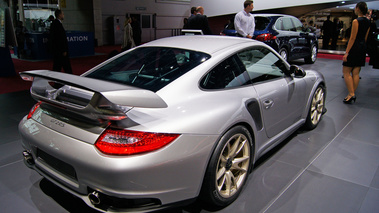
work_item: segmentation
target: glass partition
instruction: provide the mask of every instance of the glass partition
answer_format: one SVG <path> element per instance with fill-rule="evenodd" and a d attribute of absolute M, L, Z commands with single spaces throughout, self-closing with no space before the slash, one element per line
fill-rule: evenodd
<path fill-rule="evenodd" d="M 52 21 L 48 18 L 52 15 L 54 19 L 54 11 L 58 9 L 59 5 L 58 0 L 23 0 L 23 8 L 25 20 L 24 26 L 31 32 L 43 32 L 48 30 L 50 26 L 51 22 Z"/>

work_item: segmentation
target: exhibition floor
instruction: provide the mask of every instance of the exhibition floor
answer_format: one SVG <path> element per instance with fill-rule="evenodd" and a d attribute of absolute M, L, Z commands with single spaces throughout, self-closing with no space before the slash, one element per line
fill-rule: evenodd
<path fill-rule="evenodd" d="M 258 162 L 249 178 L 244 189 L 237 200 L 226 208 L 217 210 L 203 208 L 199 202 L 183 207 L 176 208 L 163 212 L 193 213 L 218 212 L 239 213 L 243 212 L 256 213 L 260 212 L 299 213 L 334 213 L 338 212 L 349 213 L 365 213 L 378 212 L 379 206 L 379 71 L 367 65 L 361 71 L 361 80 L 356 94 L 357 102 L 350 105 L 343 104 L 342 100 L 347 94 L 342 72 L 341 60 L 319 58 L 313 66 L 296 62 L 304 68 L 317 70 L 323 73 L 326 79 L 327 87 L 326 107 L 327 111 L 318 127 L 312 131 L 298 131 Z M 35 102 L 26 91 L 0 94 L 0 132 L 2 136 L 0 143 L 0 204 L 2 213 L 25 212 L 31 213 L 38 212 L 96 212 L 87 206 L 80 200 L 58 188 L 24 165 L 21 154 L 23 150 L 21 146 L 17 128 L 18 123 L 29 110 Z"/>

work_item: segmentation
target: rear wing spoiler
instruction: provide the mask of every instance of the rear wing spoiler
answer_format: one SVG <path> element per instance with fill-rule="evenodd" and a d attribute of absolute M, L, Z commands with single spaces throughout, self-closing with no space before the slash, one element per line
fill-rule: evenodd
<path fill-rule="evenodd" d="M 113 111 L 112 114 L 116 111 L 121 112 L 119 111 L 125 112 L 126 107 L 157 108 L 166 108 L 167 105 L 163 99 L 155 93 L 151 91 L 131 86 L 80 76 L 58 72 L 45 70 L 37 70 L 33 71 L 29 71 L 21 72 L 20 75 L 23 80 L 30 81 L 34 81 L 30 90 L 32 97 L 38 101 L 42 101 L 54 104 L 63 107 L 82 112 L 87 111 L 89 112 L 94 110 L 98 113 L 104 114 L 104 111 Z"/>

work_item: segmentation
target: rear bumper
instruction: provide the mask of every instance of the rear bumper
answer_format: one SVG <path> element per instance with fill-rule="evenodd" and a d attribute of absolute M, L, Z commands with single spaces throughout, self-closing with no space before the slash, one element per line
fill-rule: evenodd
<path fill-rule="evenodd" d="M 68 136 L 55 131 L 31 119 L 24 118 L 19 125 L 19 130 L 22 140 L 22 146 L 33 156 L 34 164 L 28 166 L 64 189 L 79 197 L 91 207 L 98 208 L 89 201 L 87 195 L 94 190 L 108 196 L 126 199 L 154 199 L 159 200 L 159 205 L 164 205 L 194 198 L 199 194 L 205 171 L 216 140 L 218 136 L 196 135 L 182 135 L 174 142 L 160 150 L 140 155 L 126 156 L 108 156 L 101 153 L 91 144 Z"/>

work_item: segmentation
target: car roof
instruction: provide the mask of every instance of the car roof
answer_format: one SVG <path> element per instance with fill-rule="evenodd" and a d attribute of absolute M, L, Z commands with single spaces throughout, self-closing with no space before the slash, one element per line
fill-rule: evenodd
<path fill-rule="evenodd" d="M 294 17 L 294 16 L 283 14 L 252 14 L 254 17 L 257 16 L 272 17 Z"/>
<path fill-rule="evenodd" d="M 218 51 L 232 47 L 236 45 L 250 43 L 257 43 L 257 41 L 251 39 L 236 37 L 226 36 L 196 35 L 184 35 L 180 36 L 177 36 L 158 39 L 142 45 L 142 47 L 166 47 L 186 49 L 198 51 L 210 54 L 211 55 Z"/>

